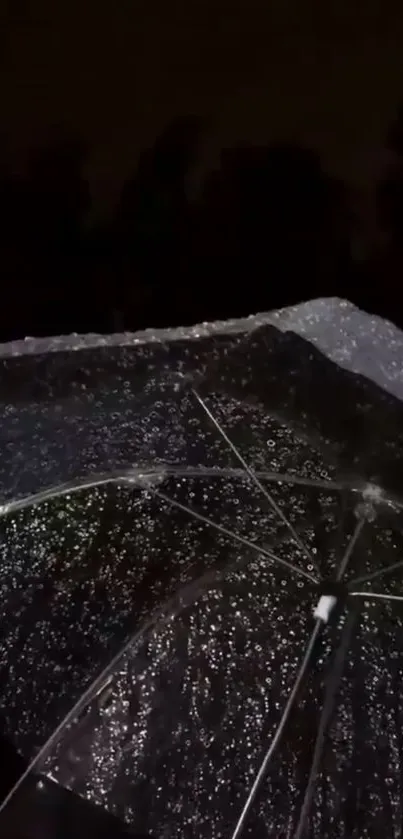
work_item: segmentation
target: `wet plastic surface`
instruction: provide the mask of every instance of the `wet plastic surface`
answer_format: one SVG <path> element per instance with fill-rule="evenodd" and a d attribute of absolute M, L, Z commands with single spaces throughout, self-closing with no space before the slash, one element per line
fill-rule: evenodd
<path fill-rule="evenodd" d="M 275 731 L 311 632 L 321 577 L 327 578 L 347 555 L 346 582 L 397 566 L 396 571 L 357 587 L 397 597 L 401 596 L 402 520 L 400 497 L 403 451 L 403 405 L 395 395 L 335 364 L 301 337 L 259 324 L 251 329 L 123 347 L 96 347 L 35 357 L 8 357 L 2 368 L 4 467 L 2 533 L 1 710 L 9 735 L 29 760 L 52 737 L 35 768 L 108 810 L 137 832 L 159 836 L 230 837 L 268 742 Z M 401 818 L 401 608 L 398 602 L 362 598 L 363 611 L 329 736 L 307 837 L 385 836 L 385 812 L 392 836 L 398 835 Z M 331 652 L 337 645 L 344 619 L 342 614 L 320 641 L 310 679 L 248 822 L 246 834 L 256 836 L 292 836 L 306 782 Z M 257 487 L 222 434 L 222 430 L 265 488 Z M 25 496 L 67 481 L 74 482 L 35 499 Z M 392 365 L 389 379 L 395 393 L 397 378 Z M 67 726 L 56 730 L 67 713 Z"/>

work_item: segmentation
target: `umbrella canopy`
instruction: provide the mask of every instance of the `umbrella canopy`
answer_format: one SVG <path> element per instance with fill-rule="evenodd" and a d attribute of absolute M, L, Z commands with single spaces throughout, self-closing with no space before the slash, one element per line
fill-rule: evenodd
<path fill-rule="evenodd" d="M 155 836 L 297 836 L 328 837 L 400 836 L 401 824 L 402 635 L 401 630 L 403 404 L 402 336 L 395 328 L 340 301 L 328 300 L 242 321 L 141 335 L 29 341 L 1 347 L 2 476 L 1 485 L 1 715 L 6 733 L 36 771 L 104 807 L 136 831 Z"/>

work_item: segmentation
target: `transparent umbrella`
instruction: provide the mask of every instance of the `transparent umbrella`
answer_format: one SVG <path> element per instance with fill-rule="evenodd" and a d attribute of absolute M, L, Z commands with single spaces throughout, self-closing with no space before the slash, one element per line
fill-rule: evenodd
<path fill-rule="evenodd" d="M 114 815 L 131 834 L 164 837 L 361 837 L 401 836 L 402 683 L 402 544 L 403 372 L 403 336 L 393 327 L 334 299 L 243 321 L 141 335 L 30 341 L 3 347 L 0 372 L 2 400 L 1 613 L 1 716 L 6 734 L 27 761 L 27 769 L 0 806 L 0 818 L 7 827 L 20 819 L 28 796 L 49 797 L 62 788 Z M 53 836 L 61 836 L 60 816 L 54 811 Z"/>

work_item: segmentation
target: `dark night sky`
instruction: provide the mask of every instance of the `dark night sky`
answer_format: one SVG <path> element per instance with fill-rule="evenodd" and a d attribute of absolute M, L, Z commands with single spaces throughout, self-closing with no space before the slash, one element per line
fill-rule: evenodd
<path fill-rule="evenodd" d="M 87 139 L 93 149 L 88 169 L 94 193 L 100 204 L 111 201 L 133 165 L 141 147 L 148 143 L 171 117 L 191 110 L 210 120 L 204 161 L 211 161 L 221 144 L 282 138 L 296 139 L 320 149 L 326 166 L 362 184 L 368 180 L 388 125 L 403 95 L 403 16 L 400 3 L 393 0 L 266 0 L 102 0 L 1 0 L 1 94 L 3 126 L 17 161 L 22 159 L 28 145 L 42 138 L 51 124 L 63 122 Z"/>

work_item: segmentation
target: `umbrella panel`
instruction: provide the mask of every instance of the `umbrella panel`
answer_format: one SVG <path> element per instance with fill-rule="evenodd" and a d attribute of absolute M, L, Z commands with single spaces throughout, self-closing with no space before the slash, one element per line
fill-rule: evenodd
<path fill-rule="evenodd" d="M 42 744 L 79 695 L 153 609 L 158 609 L 178 589 L 207 572 L 228 565 L 228 537 L 210 530 L 181 511 L 174 511 L 136 483 L 106 484 L 81 490 L 79 481 L 71 486 L 79 490 L 35 504 L 35 498 L 27 498 L 27 506 L 1 518 L 2 618 L 1 676 L 3 685 L 1 708 L 6 733 L 28 757 Z M 286 527 L 255 486 L 233 468 L 234 457 L 195 404 L 191 394 L 183 394 L 170 413 L 172 424 L 183 423 L 175 432 L 175 440 L 185 439 L 179 464 L 165 463 L 162 470 L 172 470 L 163 483 L 166 491 L 172 498 L 229 529 L 269 547 L 274 543 L 286 561 L 290 549 L 280 544 L 290 536 Z M 239 450 L 253 467 L 271 473 L 283 472 L 326 483 L 330 472 L 319 455 L 263 411 L 248 408 L 222 396 L 210 401 L 215 413 L 226 426 Z M 299 485 L 270 482 L 270 492 L 290 523 L 297 528 L 311 526 L 319 516 L 332 519 L 335 496 L 315 493 Z M 292 561 L 312 574 L 312 563 L 294 546 Z M 156 455 L 152 439 L 162 437 L 161 426 L 140 439 Z M 160 461 L 148 461 L 147 469 L 155 470 L 156 487 L 161 479 L 162 442 Z M 165 454 L 169 456 L 169 423 L 165 427 Z M 156 415 L 144 421 L 141 431 L 157 422 Z M 195 468 L 202 461 L 204 470 Z"/>
<path fill-rule="evenodd" d="M 165 381 L 147 348 L 137 369 L 129 369 L 134 355 L 125 356 L 127 375 L 118 402 L 114 370 L 109 387 L 104 375 L 106 359 L 100 360 L 95 422 L 91 425 L 87 383 L 94 391 L 94 365 L 83 383 L 67 370 L 60 386 L 56 381 L 64 360 L 46 361 L 46 387 L 24 396 L 36 416 L 38 444 L 46 438 L 46 449 L 38 461 L 38 447 L 28 439 L 32 423 L 23 407 L 8 426 L 10 459 L 20 442 L 22 453 L 17 483 L 10 493 L 17 497 L 60 480 L 90 477 L 96 483 L 98 468 L 146 467 L 154 473 L 147 484 L 126 474 L 123 487 L 101 486 L 18 512 L 3 520 L 4 585 L 2 662 L 5 681 L 3 707 L 11 735 L 25 754 L 32 756 L 78 697 L 133 632 L 137 634 L 97 698 L 46 753 L 46 771 L 81 794 L 94 798 L 137 828 L 161 835 L 200 835 L 229 835 L 260 758 L 264 742 L 275 729 L 306 641 L 314 599 L 313 584 L 257 556 L 256 545 L 267 545 L 281 558 L 312 575 L 312 558 L 324 577 L 339 559 L 356 525 L 357 485 L 337 499 L 340 483 L 335 464 L 353 467 L 365 478 L 380 474 L 396 483 L 399 409 L 378 398 L 387 421 L 373 448 L 375 425 L 364 406 L 380 396 L 338 370 L 335 390 L 332 367 L 302 341 L 296 355 L 295 338 L 267 332 L 250 336 L 227 355 L 221 343 L 201 390 L 215 416 L 248 463 L 268 480 L 271 496 L 310 551 L 310 558 L 290 540 L 290 530 L 253 485 L 232 471 L 240 465 L 203 414 L 192 403 L 195 394 L 179 392 L 168 369 Z M 373 713 L 363 738 L 358 711 L 355 680 L 344 683 L 330 758 L 329 772 L 319 785 L 311 826 L 313 836 L 350 836 L 371 802 L 385 800 L 383 780 L 356 777 L 379 741 L 379 719 Z M 318 717 L 326 663 L 338 626 L 330 629 L 282 752 L 278 754 L 249 827 L 254 835 L 288 835 L 306 783 L 307 760 Z M 368 602 L 353 656 L 352 678 L 358 672 L 369 703 L 384 696 L 385 678 L 378 674 L 388 666 L 389 652 L 400 654 L 398 622 L 390 604 Z M 379 570 L 379 558 L 385 567 L 400 555 L 399 514 L 389 506 L 387 535 L 380 517 L 368 527 L 373 535 L 356 546 L 354 575 Z M 190 514 L 189 507 L 253 541 L 243 546 Z M 177 599 L 153 628 L 144 625 L 145 618 L 157 613 L 172 594 Z M 340 794 L 341 778 L 349 790 L 354 777 L 355 792 L 348 804 Z M 388 806 L 396 823 L 396 776 Z M 61 444 L 71 439 L 71 455 L 60 464 Z M 265 678 L 271 680 L 265 708 L 260 695 Z M 199 347 L 188 365 L 203 370 Z M 388 636 L 376 623 L 389 610 Z M 51 420 L 56 386 L 62 410 Z M 387 579 L 392 590 L 399 590 L 399 571 Z M 49 398 L 49 366 L 55 366 L 53 392 Z M 359 458 L 353 452 L 353 436 L 359 437 Z M 400 673 L 394 670 L 394 689 L 400 691 Z M 215 654 L 208 660 L 200 638 Z M 235 652 L 228 640 L 235 625 Z M 117 427 L 113 430 L 112 406 L 116 407 Z M 241 614 L 240 631 L 232 609 Z M 191 705 L 195 691 L 201 707 Z M 209 361 L 215 357 L 209 342 Z"/>
<path fill-rule="evenodd" d="M 145 618 L 188 584 L 209 572 L 217 572 L 235 562 L 229 538 L 136 488 L 113 486 L 95 488 L 24 510 L 2 520 L 2 588 L 8 593 L 1 607 L 2 645 L 1 669 L 2 689 L 1 711 L 7 733 L 28 758 L 41 745 L 87 685 L 118 651 L 130 634 L 140 627 Z M 244 534 L 256 544 L 271 547 L 280 558 L 310 572 L 314 568 L 289 542 L 288 533 L 273 511 L 264 509 L 256 490 L 244 481 L 216 476 L 212 479 L 168 478 L 163 485 L 170 498 L 190 506 L 233 532 Z M 247 563 L 250 556 L 244 546 L 237 556 L 236 563 Z M 281 486 L 275 495 L 287 511 L 285 488 Z M 290 517 L 297 522 L 304 500 L 301 496 L 301 506 L 295 505 Z M 286 580 L 290 573 L 285 567 L 283 576 Z M 329 522 L 328 506 L 324 515 Z"/>
<path fill-rule="evenodd" d="M 177 387 L 182 374 L 205 370 L 207 362 L 237 340 L 237 336 L 212 337 L 190 341 L 176 341 L 168 344 L 140 342 L 128 347 L 84 349 L 74 352 L 61 352 L 5 358 L 0 361 L 0 391 L 2 395 L 0 440 L 2 449 L 2 501 L 6 503 L 67 481 L 145 464 L 170 461 L 185 464 L 216 463 L 214 450 L 203 444 L 203 434 L 198 437 L 199 446 L 193 445 L 191 421 L 195 412 L 182 388 Z"/>
<path fill-rule="evenodd" d="M 104 694 L 94 703 L 91 713 L 70 730 L 44 768 L 55 779 L 85 796 L 93 796 L 109 810 L 124 818 L 136 831 L 162 835 L 221 835 L 230 835 L 243 801 L 243 795 L 258 768 L 265 737 L 272 734 L 282 711 L 282 698 L 290 688 L 309 628 L 311 584 L 303 589 L 269 567 L 265 561 L 250 558 L 247 569 L 229 571 L 219 583 L 212 584 L 191 603 L 161 621 L 142 636 L 121 663 Z M 288 795 L 280 777 L 277 781 L 280 796 Z"/>
<path fill-rule="evenodd" d="M 136 638 L 86 713 L 71 725 L 41 768 L 46 774 L 125 820 L 136 832 L 152 835 L 231 836 L 247 792 L 252 784 L 267 744 L 274 734 L 297 671 L 310 630 L 312 606 L 317 598 L 316 585 L 288 576 L 262 558 L 235 553 L 230 566 L 215 581 L 208 576 L 186 590 L 179 602 L 169 605 L 162 616 Z M 366 601 L 338 697 L 338 706 L 327 738 L 308 836 L 378 836 L 383 812 L 388 812 L 391 826 L 399 824 L 401 792 L 402 654 L 401 618 L 391 604 L 373 604 Z M 328 629 L 317 649 L 315 664 L 245 830 L 249 836 L 287 836 L 295 823 L 305 789 L 332 651 L 337 645 L 345 616 Z M 368 807 L 372 814 L 368 831 Z"/>

